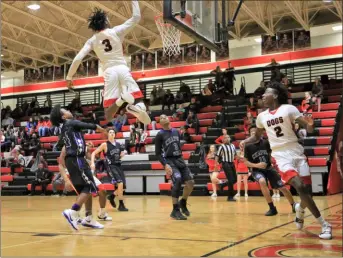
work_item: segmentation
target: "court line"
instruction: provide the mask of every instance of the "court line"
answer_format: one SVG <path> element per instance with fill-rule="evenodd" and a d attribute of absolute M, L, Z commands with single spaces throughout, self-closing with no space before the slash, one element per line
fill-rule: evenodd
<path fill-rule="evenodd" d="M 288 225 L 295 222 L 292 219 L 292 221 L 276 226 L 268 229 L 259 233 L 258 233 L 246 238 L 239 241 L 213 251 L 203 255 L 200 257 L 208 257 L 214 254 L 216 254 L 227 249 L 245 242 L 255 238 L 269 232 L 287 225 Z M 331 206 L 321 210 L 321 212 L 337 206 L 342 205 L 342 201 L 341 203 Z M 304 217 L 306 218 L 313 215 L 312 214 L 310 214 L 306 216 Z"/>
<path fill-rule="evenodd" d="M 49 241 L 53 240 L 60 239 L 68 237 L 69 236 L 61 236 L 57 237 L 59 236 L 56 237 L 48 238 L 40 240 L 34 241 L 30 241 L 25 243 L 13 245 L 2 247 L 1 246 L 1 250 L 4 249 L 16 247 L 25 245 L 29 244 L 33 244 L 42 242 Z"/>
<path fill-rule="evenodd" d="M 195 239 L 187 239 L 167 238 L 155 238 L 149 237 L 143 236 L 145 237 L 132 236 L 128 236 L 108 235 L 95 235 L 97 234 L 92 235 L 88 234 L 62 233 L 55 232 L 51 232 L 49 233 L 55 234 L 59 236 L 74 236 L 91 237 L 95 237 L 114 238 L 118 238 L 127 240 L 124 238 L 133 239 L 138 239 L 159 240 L 165 240 L 170 241 L 168 240 L 182 241 L 197 242 L 218 243 L 227 243 L 227 241 L 219 240 L 215 240 Z M 24 234 L 43 234 L 48 232 L 36 232 L 16 231 L 0 231 L 3 233 Z"/>

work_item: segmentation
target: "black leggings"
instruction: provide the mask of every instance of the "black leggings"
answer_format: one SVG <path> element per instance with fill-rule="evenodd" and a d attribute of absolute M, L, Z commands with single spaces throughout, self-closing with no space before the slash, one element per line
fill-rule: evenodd
<path fill-rule="evenodd" d="M 222 165 L 224 172 L 228 181 L 227 180 L 228 190 L 228 197 L 233 197 L 234 195 L 234 185 L 237 181 L 237 177 L 235 167 L 233 162 L 223 162 Z"/>

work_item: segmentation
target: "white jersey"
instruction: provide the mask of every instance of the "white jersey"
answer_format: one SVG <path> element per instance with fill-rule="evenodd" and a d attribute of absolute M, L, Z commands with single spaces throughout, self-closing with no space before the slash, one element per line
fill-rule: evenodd
<path fill-rule="evenodd" d="M 82 60 L 93 50 L 96 54 L 100 61 L 104 71 L 108 68 L 113 66 L 124 65 L 128 66 L 124 57 L 122 43 L 124 38 L 131 30 L 140 21 L 141 17 L 139 5 L 137 0 L 133 0 L 132 3 L 133 12 L 133 16 L 122 25 L 116 26 L 110 29 L 106 29 L 93 35 L 93 37 L 88 40 L 78 54 L 74 59 L 72 64 L 70 68 L 66 79 L 71 80 L 73 76 L 76 72 Z"/>
<path fill-rule="evenodd" d="M 298 139 L 293 129 L 293 125 L 298 117 L 301 117 L 302 115 L 297 108 L 292 105 L 284 104 L 277 109 L 273 111 L 266 110 L 259 114 L 256 121 L 256 125 L 258 128 L 265 129 L 266 131 L 271 148 L 273 151 L 279 148 L 284 147 L 290 144 L 298 144 Z"/>

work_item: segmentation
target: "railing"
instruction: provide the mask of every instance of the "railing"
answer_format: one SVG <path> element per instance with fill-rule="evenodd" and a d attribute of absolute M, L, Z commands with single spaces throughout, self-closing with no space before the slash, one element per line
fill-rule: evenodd
<path fill-rule="evenodd" d="M 331 58 L 333 59 L 318 60 L 281 65 L 280 67 L 283 72 L 293 79 L 294 84 L 313 82 L 316 77 L 323 75 L 329 75 L 329 79 L 342 79 L 343 74 L 342 69 L 343 66 L 341 58 Z M 214 76 L 207 74 L 201 74 L 199 75 L 194 75 L 182 76 L 175 78 L 168 78 L 151 80 L 147 80 L 140 83 L 140 87 L 146 99 L 150 98 L 150 93 L 154 86 L 162 86 L 165 90 L 169 89 L 172 93 L 176 93 L 179 89 L 182 83 L 189 85 L 193 94 L 197 94 L 208 84 L 208 80 L 210 79 L 214 80 Z M 101 101 L 101 93 L 103 86 L 96 87 L 78 90 L 77 91 L 81 93 L 81 101 L 83 105 L 88 104 L 99 104 Z M 66 90 L 62 90 L 54 93 L 49 93 L 51 97 L 53 104 L 60 104 L 64 106 L 67 106 L 75 96 Z M 236 70 L 236 75 L 247 75 L 251 73 L 256 73 L 260 72 L 262 78 L 267 81 L 270 77 L 270 67 L 255 67 L 257 68 L 242 69 Z M 37 99 L 41 105 L 42 105 L 46 99 L 47 93 L 35 93 L 33 94 L 27 94 L 14 97 L 12 96 L 6 96 L 1 98 L 6 99 L 17 98 L 17 103 L 21 104 L 25 100 L 31 101 L 33 97 Z M 258 87 L 260 82 L 253 82 Z"/>

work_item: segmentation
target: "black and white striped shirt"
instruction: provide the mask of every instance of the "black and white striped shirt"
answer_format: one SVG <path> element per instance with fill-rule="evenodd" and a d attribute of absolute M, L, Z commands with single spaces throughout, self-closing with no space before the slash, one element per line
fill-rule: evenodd
<path fill-rule="evenodd" d="M 221 158 L 222 160 L 222 162 L 234 162 L 234 159 L 237 153 L 236 154 L 236 149 L 234 145 L 232 144 L 222 144 L 219 148 L 217 152 L 217 156 Z"/>

